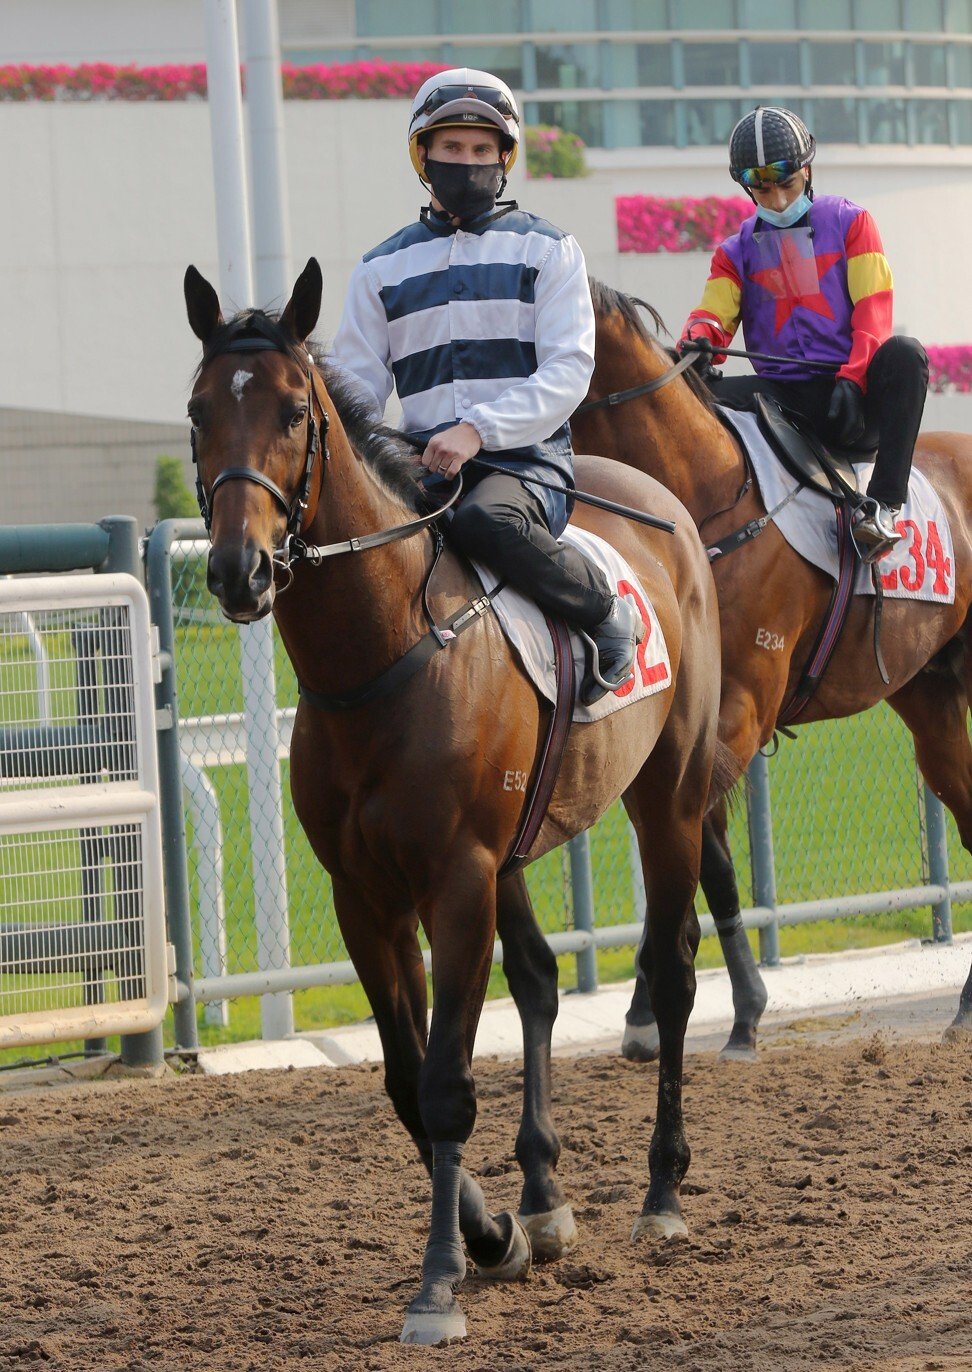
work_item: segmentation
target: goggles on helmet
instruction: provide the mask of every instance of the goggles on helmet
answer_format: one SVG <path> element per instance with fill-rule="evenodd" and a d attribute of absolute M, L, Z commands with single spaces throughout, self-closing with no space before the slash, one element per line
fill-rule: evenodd
<path fill-rule="evenodd" d="M 519 125 L 519 115 L 504 92 L 490 87 L 475 85 L 443 85 L 431 92 L 421 107 L 413 113 L 411 123 L 422 116 L 429 116 L 448 103 L 463 99 L 476 99 L 494 108 L 506 119 L 511 119 Z"/>
<path fill-rule="evenodd" d="M 801 170 L 804 164 L 791 160 L 783 160 L 770 163 L 764 166 L 742 169 L 736 173 L 735 178 L 740 184 L 749 189 L 758 189 L 784 182 Z"/>

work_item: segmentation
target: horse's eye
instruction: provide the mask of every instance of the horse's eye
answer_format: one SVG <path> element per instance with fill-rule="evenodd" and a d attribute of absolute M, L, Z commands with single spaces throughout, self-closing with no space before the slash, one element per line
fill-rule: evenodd
<path fill-rule="evenodd" d="M 290 420 L 289 425 L 290 429 L 297 429 L 302 425 L 307 413 L 306 407 L 302 407 L 296 411 Z"/>
<path fill-rule="evenodd" d="M 200 427 L 200 421 L 199 414 L 191 410 L 188 414 L 188 418 L 193 429 L 197 431 Z"/>

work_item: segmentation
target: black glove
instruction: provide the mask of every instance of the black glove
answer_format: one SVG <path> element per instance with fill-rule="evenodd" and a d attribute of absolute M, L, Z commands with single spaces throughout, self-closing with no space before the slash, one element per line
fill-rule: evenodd
<path fill-rule="evenodd" d="M 693 359 L 692 366 L 702 379 L 706 379 L 713 369 L 712 359 L 714 354 L 714 349 L 710 340 L 704 336 L 684 337 L 678 341 L 676 352 L 682 357 L 689 353 Z"/>
<path fill-rule="evenodd" d="M 862 436 L 865 426 L 862 392 L 854 382 L 846 378 L 839 378 L 835 384 L 827 413 L 827 421 L 830 437 L 833 442 L 844 447 L 852 447 Z"/>

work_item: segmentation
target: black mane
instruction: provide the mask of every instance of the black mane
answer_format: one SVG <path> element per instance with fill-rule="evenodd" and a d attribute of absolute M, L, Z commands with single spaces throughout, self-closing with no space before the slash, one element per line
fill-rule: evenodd
<path fill-rule="evenodd" d="M 399 432 L 383 424 L 375 424 L 368 401 L 354 379 L 328 360 L 326 352 L 317 344 L 308 344 L 308 348 L 337 412 L 350 443 L 388 492 L 419 513 L 427 512 L 432 503 L 420 481 L 424 471 L 415 460 L 422 447 Z M 296 344 L 281 325 L 278 315 L 257 309 L 246 309 L 218 327 L 207 341 L 196 375 L 210 361 L 228 350 L 230 344 L 242 339 L 264 339 L 306 371 L 307 363 L 303 348 Z"/>
<path fill-rule="evenodd" d="M 660 351 L 673 360 L 678 360 L 673 351 L 664 347 L 659 340 L 647 331 L 640 310 L 646 311 L 651 317 L 657 333 L 669 333 L 658 311 L 642 298 L 630 296 L 594 278 L 589 278 L 589 282 L 595 314 L 619 314 L 632 331 L 651 349 Z M 710 411 L 713 407 L 713 396 L 693 366 L 680 374 L 691 391 Z"/>

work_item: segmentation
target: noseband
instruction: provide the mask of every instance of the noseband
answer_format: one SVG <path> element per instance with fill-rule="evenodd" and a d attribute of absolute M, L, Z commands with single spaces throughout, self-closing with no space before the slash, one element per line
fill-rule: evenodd
<path fill-rule="evenodd" d="M 308 423 L 306 456 L 303 476 L 294 499 L 290 501 L 277 485 L 263 473 L 251 467 L 231 467 L 220 472 L 213 483 L 207 500 L 197 461 L 195 429 L 190 432 L 191 454 L 196 473 L 196 498 L 207 533 L 211 533 L 212 505 L 216 491 L 229 480 L 247 480 L 262 487 L 272 495 L 287 515 L 287 537 L 297 537 L 308 502 L 313 469 L 318 452 L 322 450 L 324 464 L 328 461 L 327 437 L 328 421 L 326 409 L 321 405 L 321 423 L 319 429 L 314 410 L 315 394 L 311 364 L 307 363 L 308 391 Z M 234 339 L 220 349 L 218 355 L 229 352 L 284 351 L 277 343 L 268 338 L 251 336 Z"/>

